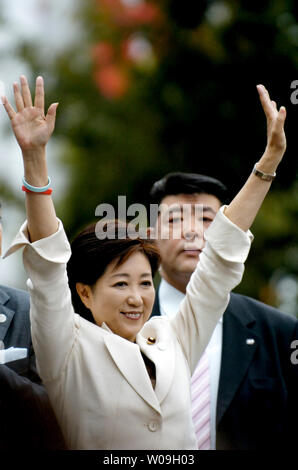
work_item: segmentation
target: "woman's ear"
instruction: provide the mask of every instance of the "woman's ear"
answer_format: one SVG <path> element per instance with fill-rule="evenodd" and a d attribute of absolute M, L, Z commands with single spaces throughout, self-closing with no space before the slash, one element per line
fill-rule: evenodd
<path fill-rule="evenodd" d="M 76 290 L 81 300 L 85 306 L 86 307 L 91 310 L 92 304 L 92 299 L 93 299 L 91 287 L 89 285 L 81 283 L 82 282 L 77 282 L 76 285 Z"/>

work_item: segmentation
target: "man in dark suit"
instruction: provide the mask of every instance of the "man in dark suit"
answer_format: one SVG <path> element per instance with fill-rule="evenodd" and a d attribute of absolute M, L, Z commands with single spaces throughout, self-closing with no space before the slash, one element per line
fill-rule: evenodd
<path fill-rule="evenodd" d="M 9 363 L 0 366 L 0 450 L 24 450 L 28 451 L 37 450 L 66 450 L 65 442 L 52 409 L 46 392 L 43 386 L 35 383 L 25 377 L 20 376 L 9 367 Z"/>
<path fill-rule="evenodd" d="M 29 313 L 30 304 L 28 292 L 5 286 L 0 286 L 0 354 L 4 349 L 15 348 L 21 348 L 25 350 L 22 358 L 10 360 L 0 365 L 0 450 L 65 450 L 65 442 L 45 390 L 36 371 L 35 358 L 31 340 Z M 1 245 L 1 225 L 0 227 L 0 247 Z"/>
<path fill-rule="evenodd" d="M 298 417 L 298 365 L 291 362 L 294 341 L 298 339 L 298 320 L 251 298 L 232 293 L 230 301 L 222 319 L 218 323 L 206 351 L 209 363 L 210 401 L 211 438 L 209 449 L 259 449 L 292 448 L 296 441 Z M 183 299 L 188 281 L 199 260 L 200 253 L 204 245 L 203 233 L 212 222 L 220 206 L 227 201 L 227 188 L 219 181 L 203 175 L 183 173 L 172 173 L 157 181 L 151 189 L 151 203 L 166 204 L 155 222 L 162 259 L 160 272 L 161 278 L 152 315 L 172 315 L 178 310 L 179 304 Z M 189 221 L 181 221 L 187 212 L 180 210 L 184 205 L 188 207 L 190 216 Z M 166 222 L 169 228 L 162 232 L 162 226 Z M 195 208 L 199 203 L 202 209 L 196 212 Z M 160 235 L 168 233 L 168 237 Z"/>
<path fill-rule="evenodd" d="M 31 337 L 29 315 L 30 302 L 28 293 L 22 290 L 13 288 L 6 286 L 0 286 L 0 350 L 15 347 L 27 349 L 26 357 L 13 361 L 7 363 L 8 367 L 20 375 L 24 376 L 38 383 L 41 381 L 37 374 L 35 364 L 35 358 L 32 346 Z"/>

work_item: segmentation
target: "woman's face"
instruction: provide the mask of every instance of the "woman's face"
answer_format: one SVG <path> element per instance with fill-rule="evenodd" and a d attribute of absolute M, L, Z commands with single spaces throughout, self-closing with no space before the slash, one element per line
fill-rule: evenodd
<path fill-rule="evenodd" d="M 82 300 L 91 311 L 95 321 L 99 326 L 104 322 L 116 334 L 130 341 L 135 341 L 136 335 L 150 316 L 154 301 L 155 293 L 152 278 L 151 266 L 146 256 L 140 252 L 134 253 L 124 262 L 120 266 L 116 267 L 117 259 L 108 265 L 105 272 L 92 287 L 78 283 L 77 287 Z"/>

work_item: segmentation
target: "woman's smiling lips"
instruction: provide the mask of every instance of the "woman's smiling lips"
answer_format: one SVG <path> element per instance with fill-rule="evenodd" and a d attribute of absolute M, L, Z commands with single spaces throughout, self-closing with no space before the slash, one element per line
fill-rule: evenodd
<path fill-rule="evenodd" d="M 125 312 L 121 312 L 123 311 L 119 312 L 124 315 L 125 315 L 126 318 L 133 320 L 137 320 L 141 317 L 142 313 L 142 312 L 133 311 Z"/>

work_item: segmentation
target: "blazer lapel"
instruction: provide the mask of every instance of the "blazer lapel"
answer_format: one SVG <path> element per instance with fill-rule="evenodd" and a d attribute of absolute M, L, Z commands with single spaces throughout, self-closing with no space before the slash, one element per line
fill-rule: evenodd
<path fill-rule="evenodd" d="M 141 354 L 139 345 L 131 342 L 111 333 L 106 335 L 104 339 L 107 348 L 116 365 L 121 373 L 130 385 L 147 403 L 159 413 L 161 414 L 160 406 L 154 391 Z"/>
<path fill-rule="evenodd" d="M 259 343 L 259 336 L 255 333 L 253 328 L 255 321 L 253 315 L 246 311 L 241 311 L 241 301 L 238 306 L 234 304 L 235 297 L 231 296 L 231 300 L 223 317 L 223 337 L 221 367 L 217 404 L 216 424 L 218 425 L 231 402 L 252 360 Z M 236 297 L 236 304 L 238 303 Z"/>
<path fill-rule="evenodd" d="M 175 350 L 173 346 L 173 342 L 169 335 L 169 331 L 168 328 L 164 328 L 159 320 L 155 320 L 145 324 L 140 333 L 137 337 L 137 341 L 143 353 L 155 364 L 156 374 L 156 384 L 154 392 L 160 404 L 162 402 L 170 389 L 174 376 L 176 358 L 175 357 Z M 148 344 L 147 339 L 152 336 L 156 340 L 154 344 Z M 163 319 L 162 322 L 167 322 L 169 319 Z"/>

